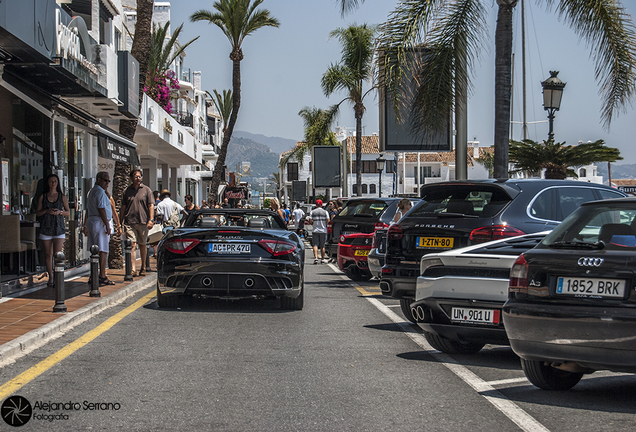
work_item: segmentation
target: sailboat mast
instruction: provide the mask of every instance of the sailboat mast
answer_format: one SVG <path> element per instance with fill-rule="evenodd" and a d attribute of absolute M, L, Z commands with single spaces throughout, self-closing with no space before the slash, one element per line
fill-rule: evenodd
<path fill-rule="evenodd" d="M 522 38 L 522 82 L 523 102 L 523 122 L 522 126 L 523 134 L 523 139 L 526 140 L 527 138 L 527 130 L 526 101 L 526 64 L 525 41 L 525 7 L 524 9 L 525 0 L 521 0 L 521 16 Z"/>

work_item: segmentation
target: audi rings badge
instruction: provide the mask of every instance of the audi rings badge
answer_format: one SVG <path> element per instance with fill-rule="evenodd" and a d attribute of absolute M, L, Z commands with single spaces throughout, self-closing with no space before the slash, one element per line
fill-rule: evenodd
<path fill-rule="evenodd" d="M 583 257 L 581 257 L 577 262 L 579 266 L 598 267 L 604 262 L 603 258 Z"/>

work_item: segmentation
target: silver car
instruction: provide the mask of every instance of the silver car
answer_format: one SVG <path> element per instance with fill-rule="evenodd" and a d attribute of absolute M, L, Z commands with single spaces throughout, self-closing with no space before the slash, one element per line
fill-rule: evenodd
<path fill-rule="evenodd" d="M 424 330 L 427 340 L 436 350 L 451 354 L 466 354 L 478 352 L 485 344 L 509 345 L 503 325 L 501 310 L 508 297 L 508 290 L 510 270 L 518 256 L 538 244 L 550 231 L 538 233 L 498 240 L 457 249 L 423 256 L 420 263 L 420 275 L 417 279 L 415 302 L 411 304 L 411 313 L 417 320 L 417 324 Z"/>

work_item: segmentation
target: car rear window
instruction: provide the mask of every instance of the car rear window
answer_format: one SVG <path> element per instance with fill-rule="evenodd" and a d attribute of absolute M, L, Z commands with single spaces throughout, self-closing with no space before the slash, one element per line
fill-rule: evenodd
<path fill-rule="evenodd" d="M 481 217 L 492 217 L 499 213 L 512 199 L 501 189 L 479 185 L 469 185 L 449 186 L 447 185 L 439 188 L 431 188 L 423 192 L 422 200 L 410 214 L 411 217 L 434 217 L 440 215 L 450 214 L 467 215 Z"/>
<path fill-rule="evenodd" d="M 338 215 L 339 216 L 358 216 L 363 217 L 378 218 L 388 206 L 387 202 L 376 200 L 363 200 L 361 201 L 348 201 L 346 205 Z"/>
<path fill-rule="evenodd" d="M 554 231 L 545 238 L 541 245 L 556 248 L 576 249 L 587 248 L 592 249 L 625 250 L 635 251 L 636 247 L 636 203 L 625 203 L 620 205 L 604 205 L 584 206 L 573 213 L 560 225 L 556 227 Z"/>

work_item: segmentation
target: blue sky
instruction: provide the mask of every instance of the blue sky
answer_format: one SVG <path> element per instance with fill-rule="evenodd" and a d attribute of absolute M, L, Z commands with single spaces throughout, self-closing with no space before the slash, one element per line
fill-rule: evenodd
<path fill-rule="evenodd" d="M 305 106 L 324 108 L 341 101 L 346 95 L 337 93 L 326 99 L 320 88 L 321 77 L 330 64 L 340 60 L 340 45 L 336 39 L 328 39 L 331 30 L 357 23 L 380 24 L 396 6 L 395 0 L 368 0 L 355 11 L 342 18 L 336 0 L 265 0 L 261 6 L 269 10 L 281 23 L 280 28 L 262 28 L 243 42 L 244 59 L 241 63 L 242 79 L 242 102 L 236 129 L 253 133 L 299 140 L 303 139 L 303 123 L 297 112 Z M 554 130 L 555 140 L 572 144 L 582 141 L 604 139 L 608 146 L 620 148 L 624 160 L 619 163 L 636 163 L 636 111 L 633 104 L 613 120 L 609 131 L 604 129 L 600 119 L 601 105 L 598 85 L 594 79 L 594 65 L 587 47 L 568 26 L 533 0 L 526 0 L 526 65 L 527 123 L 538 121 L 543 123 L 529 124 L 528 138 L 539 141 L 548 138 L 547 112 L 542 107 L 541 82 L 550 76 L 549 70 L 558 70 L 560 79 L 566 83 L 560 111 L 555 114 Z M 216 26 L 201 22 L 191 23 L 188 18 L 196 9 L 213 9 L 213 0 L 172 0 L 172 27 L 185 23 L 181 38 L 184 42 L 201 35 L 188 49 L 184 67 L 202 71 L 203 88 L 208 91 L 231 89 L 230 43 Z M 494 32 L 497 10 L 496 0 L 486 2 L 490 37 L 484 44 L 480 57 L 472 71 L 473 85 L 468 108 L 468 137 L 477 139 L 482 146 L 492 145 L 494 132 Z M 515 90 L 513 100 L 514 121 L 521 121 L 521 36 L 515 40 Z M 367 99 L 364 126 L 364 134 L 378 132 L 378 97 Z M 344 102 L 337 124 L 354 130 L 355 126 L 352 106 Z M 515 10 L 515 36 L 520 35 L 520 5 Z M 628 13 L 636 13 L 635 0 L 622 0 Z M 521 139 L 521 126 L 513 126 L 514 139 Z"/>

